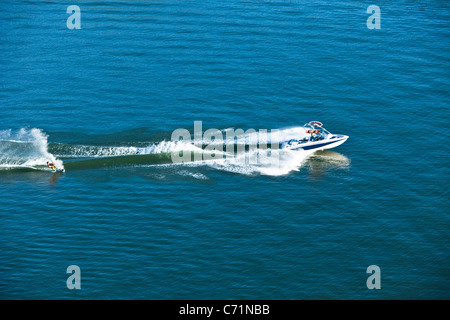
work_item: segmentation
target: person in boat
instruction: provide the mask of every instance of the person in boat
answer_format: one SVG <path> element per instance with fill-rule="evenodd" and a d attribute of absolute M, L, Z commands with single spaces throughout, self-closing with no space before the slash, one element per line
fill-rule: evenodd
<path fill-rule="evenodd" d="M 56 165 L 52 162 L 47 161 L 47 166 L 51 168 L 52 170 L 56 170 Z"/>
<path fill-rule="evenodd" d="M 310 129 L 305 132 L 310 134 L 310 139 L 308 140 L 312 141 L 316 141 L 317 140 L 317 136 L 314 135 L 320 132 L 319 131 L 318 129 Z"/>

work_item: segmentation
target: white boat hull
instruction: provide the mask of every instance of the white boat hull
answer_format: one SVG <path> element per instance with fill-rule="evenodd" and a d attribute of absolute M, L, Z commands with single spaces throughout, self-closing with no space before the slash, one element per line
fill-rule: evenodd
<path fill-rule="evenodd" d="M 305 150 L 311 151 L 315 151 L 329 149 L 334 148 L 344 143 L 349 137 L 344 135 L 334 135 L 330 138 L 317 141 L 308 141 L 304 142 L 294 141 L 287 141 L 282 144 L 281 149 L 285 149 L 299 151 Z"/>

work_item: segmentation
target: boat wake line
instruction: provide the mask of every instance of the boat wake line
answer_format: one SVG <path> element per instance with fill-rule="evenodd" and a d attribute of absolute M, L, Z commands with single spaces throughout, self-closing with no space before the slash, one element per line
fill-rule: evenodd
<path fill-rule="evenodd" d="M 48 136 L 40 129 L 35 128 L 31 129 L 9 130 L 0 131 L 0 171 L 23 170 L 31 170 L 52 171 L 46 166 L 47 161 L 53 162 L 57 168 L 70 172 L 74 170 L 120 168 L 172 168 L 180 172 L 202 167 L 244 175 L 263 175 L 276 176 L 285 175 L 293 171 L 298 171 L 306 159 L 312 155 L 313 151 L 295 151 L 279 149 L 279 143 L 285 140 L 305 135 L 302 127 L 279 129 L 279 140 L 268 141 L 266 136 L 262 137 L 256 133 L 246 134 L 228 139 L 214 141 L 215 146 L 206 148 L 201 143 L 180 141 L 128 142 L 123 142 L 119 144 L 109 143 L 105 145 L 88 144 L 48 143 Z M 189 154 L 188 160 L 177 164 L 174 160 L 174 155 L 178 156 Z M 345 166 L 349 163 L 348 158 L 344 161 L 337 161 Z M 328 151 L 329 155 L 338 154 Z M 202 174 L 197 175 L 202 178 Z"/>

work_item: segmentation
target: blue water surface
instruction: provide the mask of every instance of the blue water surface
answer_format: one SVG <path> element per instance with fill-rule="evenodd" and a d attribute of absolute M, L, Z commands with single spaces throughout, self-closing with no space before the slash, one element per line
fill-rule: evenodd
<path fill-rule="evenodd" d="M 381 11 L 381 29 L 368 29 L 368 3 L 349 1 L 230 0 L 180 1 L 82 1 L 75 1 L 81 11 L 81 29 L 67 29 L 69 1 L 1 1 L 0 6 L 0 188 L 0 298 L 5 299 L 450 299 L 448 182 L 449 178 L 449 3 L 445 1 L 377 1 Z M 322 121 L 328 130 L 350 136 L 349 140 L 332 151 L 323 151 L 301 161 L 294 158 L 281 162 L 285 170 L 268 170 L 239 163 L 173 165 L 167 158 L 172 132 L 179 127 L 193 132 L 194 121 L 202 121 L 204 130 L 230 128 L 280 130 L 301 126 L 312 119 Z M 48 154 L 63 162 L 67 173 L 55 174 L 35 168 Z M 78 265 L 81 270 L 81 290 L 69 290 L 66 285 L 68 265 Z M 369 290 L 366 285 L 370 264 L 381 268 L 381 290 Z"/>

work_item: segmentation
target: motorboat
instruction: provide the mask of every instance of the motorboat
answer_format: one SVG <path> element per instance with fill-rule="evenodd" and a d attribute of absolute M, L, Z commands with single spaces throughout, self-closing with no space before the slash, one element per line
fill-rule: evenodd
<path fill-rule="evenodd" d="M 307 136 L 300 139 L 292 139 L 288 141 L 284 141 L 281 146 L 281 149 L 297 150 L 298 151 L 304 150 L 313 151 L 329 149 L 336 147 L 344 143 L 349 137 L 349 136 L 337 134 L 333 134 L 324 128 L 322 123 L 318 121 L 311 121 L 304 125 L 305 131 Z"/>

